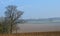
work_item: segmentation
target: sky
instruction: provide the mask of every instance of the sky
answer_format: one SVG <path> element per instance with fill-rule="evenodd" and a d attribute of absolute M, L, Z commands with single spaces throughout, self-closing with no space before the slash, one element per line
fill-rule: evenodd
<path fill-rule="evenodd" d="M 16 5 L 18 10 L 24 11 L 24 13 L 21 18 L 28 19 L 34 19 L 47 18 L 60 17 L 60 0 L 0 0 L 0 16 L 4 16 L 5 7 L 9 5 Z"/>

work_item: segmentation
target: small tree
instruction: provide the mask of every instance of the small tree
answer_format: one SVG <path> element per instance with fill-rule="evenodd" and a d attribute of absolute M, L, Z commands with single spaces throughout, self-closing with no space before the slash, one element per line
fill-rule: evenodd
<path fill-rule="evenodd" d="M 10 5 L 6 7 L 7 10 L 5 12 L 5 25 L 7 29 L 8 33 L 12 33 L 13 28 L 12 30 L 12 28 L 16 26 L 17 22 L 23 13 L 22 11 L 18 11 L 16 6 L 12 5 Z"/>

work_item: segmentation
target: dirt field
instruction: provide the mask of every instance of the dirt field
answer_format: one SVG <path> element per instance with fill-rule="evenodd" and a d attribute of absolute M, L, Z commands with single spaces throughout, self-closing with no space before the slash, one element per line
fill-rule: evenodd
<path fill-rule="evenodd" d="M 55 31 L 60 31 L 60 23 L 56 23 L 52 24 L 54 23 L 50 23 L 48 24 L 19 24 L 17 25 L 20 29 L 17 30 L 18 33 L 22 32 L 20 33 L 32 32 L 42 32 Z"/>
<path fill-rule="evenodd" d="M 10 34 L 0 34 L 0 36 L 60 36 L 60 32 L 33 32 L 31 33 L 24 33 L 12 34 L 8 35 Z"/>

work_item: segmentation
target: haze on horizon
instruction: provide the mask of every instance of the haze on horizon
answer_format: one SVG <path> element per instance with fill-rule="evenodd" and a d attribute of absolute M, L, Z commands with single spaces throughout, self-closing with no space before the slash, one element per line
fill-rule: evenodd
<path fill-rule="evenodd" d="M 24 13 L 22 17 L 22 18 L 27 19 L 31 19 L 29 18 L 34 19 L 43 18 L 47 18 L 58 17 L 60 17 L 60 0 L 0 0 L 0 16 L 4 16 L 5 7 L 9 5 L 16 5 L 17 6 L 19 10 L 24 11 Z"/>

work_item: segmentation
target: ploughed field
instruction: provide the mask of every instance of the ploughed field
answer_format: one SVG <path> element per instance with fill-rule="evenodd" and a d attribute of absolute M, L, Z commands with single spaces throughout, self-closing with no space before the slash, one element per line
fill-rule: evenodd
<path fill-rule="evenodd" d="M 53 32 L 36 32 L 24 33 L 20 33 L 8 34 L 0 34 L 0 36 L 60 36 L 60 31 L 55 31 Z"/>

